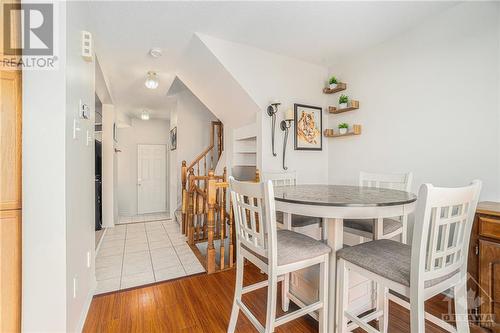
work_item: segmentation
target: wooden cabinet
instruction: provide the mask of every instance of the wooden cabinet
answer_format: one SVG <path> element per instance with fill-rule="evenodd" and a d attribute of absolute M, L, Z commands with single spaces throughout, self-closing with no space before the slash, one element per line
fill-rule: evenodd
<path fill-rule="evenodd" d="M 0 69 L 0 332 L 21 332 L 21 285 L 22 281 L 21 270 L 21 225 L 22 188 L 21 184 L 22 168 L 22 137 L 21 133 L 22 127 L 22 88 L 21 84 L 22 72 L 18 70 L 8 70 Z M 15 13 L 11 12 L 11 24 L 10 34 L 12 45 L 19 46 L 20 36 L 20 10 Z M 2 7 L 0 11 L 0 23 L 4 27 Z M 3 43 L 0 43 L 0 55 L 3 54 Z M 13 3 L 19 3 L 19 0 L 14 0 Z"/>
<path fill-rule="evenodd" d="M 500 332 L 500 203 L 488 202 L 481 202 L 478 206 L 471 237 L 469 258 L 468 263 L 468 270 L 471 277 L 468 282 L 468 286 L 474 293 L 474 297 L 479 296 L 470 307 L 472 312 L 478 315 L 477 319 L 480 325 L 490 329 L 494 332 Z"/>
<path fill-rule="evenodd" d="M 21 209 L 21 105 L 21 73 L 18 71 L 1 71 L 0 74 L 0 172 L 0 210 Z"/>
<path fill-rule="evenodd" d="M 21 210 L 9 210 L 7 211 L 0 211 L 0 284 L 1 288 L 0 299 L 0 332 L 19 332 L 21 321 L 21 236 Z"/>
<path fill-rule="evenodd" d="M 483 320 L 487 321 L 491 321 L 492 328 L 494 327 L 495 332 L 500 331 L 500 242 L 493 242 L 481 239 L 479 241 L 479 276 L 480 294 L 482 303 L 480 310 Z M 492 314 L 491 318 L 485 318 Z M 483 326 L 489 326 L 488 324 Z"/>

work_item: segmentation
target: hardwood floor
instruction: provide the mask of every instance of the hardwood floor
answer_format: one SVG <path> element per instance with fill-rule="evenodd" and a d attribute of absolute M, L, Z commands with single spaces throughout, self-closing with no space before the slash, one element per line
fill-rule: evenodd
<path fill-rule="evenodd" d="M 207 333 L 226 332 L 233 300 L 235 269 L 210 275 L 204 274 L 129 290 L 94 297 L 84 327 L 84 332 L 203 332 Z M 391 302 L 389 332 L 409 332 L 409 315 L 407 310 Z M 262 323 L 265 321 L 266 287 L 244 296 L 244 301 Z M 277 328 L 275 332 L 291 332 L 301 333 L 318 331 L 318 324 L 307 315 Z M 245 270 L 245 285 L 263 280 L 265 276 L 258 271 L 253 265 L 246 265 Z M 237 326 L 237 332 L 257 332 L 247 318 L 240 313 Z M 435 313 L 446 313 L 446 306 L 437 299 L 428 304 L 428 310 Z M 428 322 L 426 333 L 443 332 L 443 330 Z M 280 307 L 280 298 L 278 298 L 278 316 L 283 314 Z"/>

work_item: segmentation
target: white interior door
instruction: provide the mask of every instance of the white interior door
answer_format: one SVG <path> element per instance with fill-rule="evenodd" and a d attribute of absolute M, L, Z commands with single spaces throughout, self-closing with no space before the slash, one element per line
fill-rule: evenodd
<path fill-rule="evenodd" d="M 166 177 L 167 173 L 166 164 L 166 145 L 141 145 L 138 145 L 138 180 L 137 184 L 138 188 L 138 214 L 160 212 L 166 212 Z"/>

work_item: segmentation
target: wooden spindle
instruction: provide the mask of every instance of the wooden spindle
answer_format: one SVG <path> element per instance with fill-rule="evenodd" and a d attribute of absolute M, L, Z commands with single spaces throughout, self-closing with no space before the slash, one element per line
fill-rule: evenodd
<path fill-rule="evenodd" d="M 207 167 L 207 155 L 205 155 L 204 158 L 204 175 L 207 176 L 207 170 L 208 172 Z"/>
<path fill-rule="evenodd" d="M 203 217 L 204 215 L 203 222 L 203 238 L 206 239 L 208 234 L 207 220 L 208 208 L 208 183 L 205 179 L 203 190 L 205 194 L 205 200 L 203 206 Z"/>
<path fill-rule="evenodd" d="M 181 166 L 181 176 L 182 188 L 181 192 L 182 196 L 181 200 L 181 209 L 182 215 L 181 228 L 182 234 L 186 235 L 187 215 L 187 192 L 186 188 L 187 176 L 187 164 L 185 160 L 183 160 Z"/>
<path fill-rule="evenodd" d="M 197 176 L 198 176 L 202 175 L 200 173 L 200 163 L 198 160 L 197 165 Z M 198 178 L 197 185 L 199 188 L 200 186 L 200 181 Z"/>
<path fill-rule="evenodd" d="M 207 222 L 208 232 L 207 258 L 207 270 L 208 274 L 215 272 L 216 266 L 215 258 L 216 252 L 214 246 L 214 220 L 216 192 L 216 180 L 214 176 L 214 172 L 210 169 L 209 173 L 207 198 L 208 206 Z"/>
<path fill-rule="evenodd" d="M 187 224 L 188 234 L 188 242 L 190 245 L 194 245 L 194 195 L 193 193 L 195 184 L 194 181 L 194 170 L 192 167 L 189 171 L 189 179 L 188 202 Z"/>

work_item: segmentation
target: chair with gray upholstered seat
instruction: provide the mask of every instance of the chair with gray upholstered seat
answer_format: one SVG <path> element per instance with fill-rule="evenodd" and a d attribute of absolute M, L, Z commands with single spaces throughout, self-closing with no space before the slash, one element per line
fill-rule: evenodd
<path fill-rule="evenodd" d="M 387 332 L 388 316 L 388 290 L 402 298 L 399 302 L 410 309 L 411 333 L 425 332 L 425 317 L 451 332 L 469 332 L 467 309 L 467 256 L 472 225 L 481 187 L 481 181 L 474 181 L 471 185 L 459 188 L 438 188 L 428 184 L 422 185 L 419 191 L 413 237 L 411 246 L 388 239 L 375 240 L 339 250 L 336 254 L 338 259 L 337 272 L 337 332 L 347 332 L 359 326 L 369 332 L 378 332 L 366 322 L 380 317 L 379 326 L 381 332 Z M 355 272 L 376 282 L 380 292 L 385 296 L 378 299 L 377 310 L 361 318 L 348 311 L 349 272 Z M 425 312 L 424 301 L 448 289 L 452 290 L 454 295 L 456 328 L 440 319 Z"/>
<path fill-rule="evenodd" d="M 262 175 L 264 181 L 272 180 L 273 186 L 293 186 L 297 184 L 297 179 L 295 171 L 289 171 L 285 172 L 264 172 Z M 321 226 L 322 222 L 321 218 L 298 215 L 293 214 L 291 217 L 291 229 L 313 225 Z M 284 220 L 284 213 L 277 211 L 276 214 L 276 219 L 278 223 L 283 224 L 286 229 L 288 222 Z"/>
<path fill-rule="evenodd" d="M 407 243 L 407 215 L 398 217 L 380 219 L 381 225 L 380 230 L 376 230 L 378 220 L 372 219 L 348 219 L 344 220 L 344 232 L 371 239 L 390 239 L 401 234 L 401 242 Z M 362 186 L 394 189 L 409 192 L 411 188 L 412 177 L 412 173 L 400 174 L 378 174 L 374 173 L 360 172 L 359 185 Z"/>
<path fill-rule="evenodd" d="M 273 186 L 271 181 L 262 183 L 239 182 L 230 177 L 230 192 L 236 230 L 236 287 L 230 321 L 227 332 L 234 332 L 240 310 L 245 314 L 258 331 L 268 333 L 273 332 L 276 327 L 304 315 L 317 311 L 319 315 L 319 332 L 326 332 L 328 324 L 328 268 L 330 247 L 323 243 L 305 235 L 288 230 L 277 230 Z M 278 279 L 294 271 L 315 265 L 319 265 L 320 269 L 319 280 L 319 297 L 317 301 L 291 313 L 276 318 L 277 287 Z M 267 286 L 267 314 L 265 327 L 261 324 L 242 301 L 242 294 L 247 293 Z M 243 280 L 244 258 L 251 262 L 267 274 L 269 280 L 243 287 Z"/>

